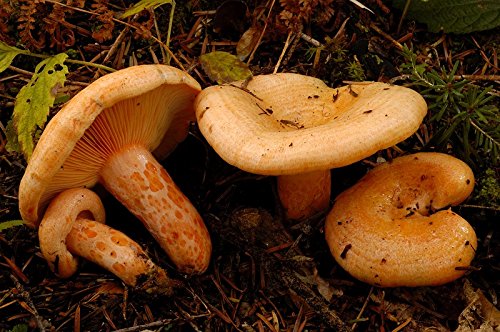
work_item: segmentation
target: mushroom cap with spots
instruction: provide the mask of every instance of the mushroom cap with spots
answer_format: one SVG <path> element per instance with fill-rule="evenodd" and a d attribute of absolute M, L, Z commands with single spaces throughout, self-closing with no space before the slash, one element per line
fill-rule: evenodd
<path fill-rule="evenodd" d="M 189 123 L 195 119 L 192 103 L 196 95 L 201 89 L 199 83 L 183 71 L 166 65 L 142 65 L 127 68 L 101 77 L 72 98 L 48 124 L 42 134 L 30 159 L 19 189 L 19 203 L 21 215 L 26 224 L 37 227 L 43 215 L 43 211 L 51 198 L 66 189 L 77 187 L 92 187 L 99 181 L 98 173 L 106 159 L 106 154 L 117 145 L 141 143 L 160 157 L 164 157 L 187 136 Z M 100 137 L 85 137 L 90 144 L 79 144 L 80 140 L 99 115 L 108 117 L 109 127 L 99 132 Z M 84 164 L 75 157 L 75 149 L 78 154 L 86 156 Z"/>
<path fill-rule="evenodd" d="M 408 88 L 381 83 L 361 82 L 338 88 L 330 88 L 322 81 L 312 77 L 290 73 L 255 76 L 247 83 L 207 87 L 196 97 L 195 106 L 199 126 L 202 133 L 213 148 L 226 162 L 248 172 L 267 175 L 281 175 L 296 174 L 345 166 L 367 157 L 381 149 L 387 148 L 407 138 L 417 130 L 427 111 L 426 103 L 420 94 Z"/>
<path fill-rule="evenodd" d="M 423 152 L 397 158 L 374 168 L 357 183 L 336 197 L 333 208 L 328 215 L 325 226 L 325 236 L 331 252 L 337 262 L 355 278 L 373 285 L 384 287 L 440 285 L 459 278 L 466 272 L 474 256 L 477 245 L 476 234 L 467 221 L 449 209 L 449 206 L 458 205 L 469 196 L 474 186 L 474 175 L 468 165 L 458 159 L 443 153 Z"/>

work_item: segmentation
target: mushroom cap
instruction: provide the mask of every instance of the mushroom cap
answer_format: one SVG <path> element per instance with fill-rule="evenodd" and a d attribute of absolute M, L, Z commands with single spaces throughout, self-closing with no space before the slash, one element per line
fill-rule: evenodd
<path fill-rule="evenodd" d="M 463 162 L 451 156 L 440 153 L 424 152 L 397 158 L 390 162 L 377 166 L 352 187 L 337 196 L 333 208 L 327 217 L 325 228 L 325 236 L 334 258 L 346 271 L 359 280 L 382 287 L 440 285 L 456 279 L 465 273 L 474 256 L 477 243 L 475 232 L 468 222 L 446 207 L 461 203 L 471 194 L 474 184 L 474 176 L 470 168 Z"/>
<path fill-rule="evenodd" d="M 389 147 L 407 138 L 417 130 L 427 111 L 427 106 L 421 95 L 411 89 L 382 83 L 361 82 L 338 88 L 330 88 L 322 80 L 298 74 L 283 73 L 279 74 L 254 76 L 247 84 L 214 86 L 204 89 L 194 101 L 199 128 L 211 146 L 226 162 L 251 173 L 270 175 L 294 174 L 345 166 L 369 156 L 381 149 Z"/>
<path fill-rule="evenodd" d="M 44 210 L 49 200 L 60 192 L 69 188 L 94 186 L 99 179 L 98 173 L 106 159 L 117 147 L 130 144 L 141 144 L 158 156 L 163 158 L 180 142 L 187 136 L 189 123 L 195 119 L 193 105 L 193 100 L 201 89 L 199 83 L 186 73 L 176 68 L 164 65 L 142 65 L 127 68 L 101 77 L 74 96 L 50 121 L 40 137 L 20 184 L 19 193 L 19 203 L 21 216 L 27 224 L 37 227 L 41 218 L 41 210 Z M 99 125 L 93 126 L 95 119 L 100 119 Z"/>

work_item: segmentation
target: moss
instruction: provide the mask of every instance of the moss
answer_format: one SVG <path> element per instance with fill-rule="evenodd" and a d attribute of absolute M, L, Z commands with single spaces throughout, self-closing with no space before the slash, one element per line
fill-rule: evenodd
<path fill-rule="evenodd" d="M 474 198 L 479 204 L 493 207 L 497 208 L 500 207 L 500 185 L 498 180 L 498 176 L 494 169 L 488 168 L 478 180 L 477 183 L 477 193 Z"/>

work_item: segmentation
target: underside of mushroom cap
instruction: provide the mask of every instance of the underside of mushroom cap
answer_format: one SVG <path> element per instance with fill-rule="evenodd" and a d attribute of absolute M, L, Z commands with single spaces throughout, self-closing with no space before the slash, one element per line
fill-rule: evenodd
<path fill-rule="evenodd" d="M 206 88 L 196 97 L 195 106 L 199 128 L 209 143 L 226 162 L 246 171 L 259 174 L 274 175 L 294 174 L 344 166 L 360 160 L 381 149 L 389 147 L 407 138 L 417 130 L 427 111 L 427 106 L 421 95 L 411 89 L 382 83 L 363 82 L 338 88 L 329 88 L 321 80 L 303 75 L 285 73 L 255 76 L 246 86 L 225 85 Z"/>
<path fill-rule="evenodd" d="M 449 155 L 438 153 L 418 153 L 398 158 L 376 167 L 352 187 L 337 196 L 333 208 L 327 217 L 325 228 L 325 236 L 333 256 L 338 263 L 353 276 L 362 281 L 382 287 L 439 285 L 456 279 L 465 273 L 474 256 L 477 243 L 475 232 L 468 222 L 446 207 L 461 203 L 471 194 L 474 184 L 474 176 L 470 168 L 463 162 Z"/>
<path fill-rule="evenodd" d="M 92 187 L 98 180 L 98 171 L 115 146 L 131 144 L 141 144 L 161 157 L 165 155 L 187 136 L 189 122 L 195 120 L 192 102 L 201 89 L 199 83 L 183 71 L 166 65 L 142 65 L 127 68 L 101 77 L 71 99 L 50 121 L 42 134 L 30 160 L 19 189 L 19 202 L 21 215 L 29 225 L 37 226 L 41 217 L 41 212 L 51 198 L 65 189 L 77 187 Z"/>

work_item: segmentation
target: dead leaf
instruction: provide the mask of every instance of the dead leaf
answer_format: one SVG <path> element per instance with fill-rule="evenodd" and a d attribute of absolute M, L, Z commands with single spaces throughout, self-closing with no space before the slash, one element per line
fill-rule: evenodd
<path fill-rule="evenodd" d="M 238 58 L 242 61 L 249 56 L 252 51 L 257 44 L 262 30 L 258 27 L 252 27 L 245 31 L 241 37 L 236 47 L 236 51 Z"/>

